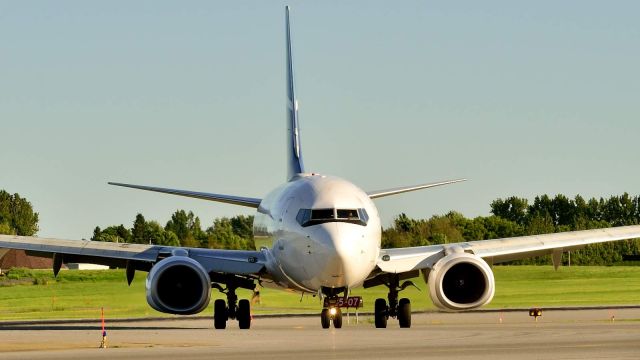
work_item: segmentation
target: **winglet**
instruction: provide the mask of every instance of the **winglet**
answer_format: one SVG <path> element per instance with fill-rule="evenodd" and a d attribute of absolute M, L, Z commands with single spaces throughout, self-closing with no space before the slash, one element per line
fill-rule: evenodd
<path fill-rule="evenodd" d="M 301 151 L 299 123 L 298 116 L 298 103 L 295 94 L 294 74 L 292 57 L 291 34 L 289 15 L 290 10 L 289 6 L 285 6 L 286 37 L 287 93 L 288 100 L 287 105 L 287 168 L 288 172 L 287 177 L 287 181 L 297 174 L 304 172 L 304 168 Z"/>

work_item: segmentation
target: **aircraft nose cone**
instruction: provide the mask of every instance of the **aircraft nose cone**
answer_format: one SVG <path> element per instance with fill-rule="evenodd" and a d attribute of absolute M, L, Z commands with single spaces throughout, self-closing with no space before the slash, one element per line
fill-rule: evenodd
<path fill-rule="evenodd" d="M 325 254 L 323 258 L 324 264 L 324 269 L 323 273 L 325 282 L 324 286 L 333 287 L 353 287 L 361 283 L 368 274 L 365 270 L 366 265 L 363 260 L 361 243 L 362 241 L 362 234 L 356 230 L 352 224 L 333 223 L 325 225 L 317 234 L 321 239 Z"/>

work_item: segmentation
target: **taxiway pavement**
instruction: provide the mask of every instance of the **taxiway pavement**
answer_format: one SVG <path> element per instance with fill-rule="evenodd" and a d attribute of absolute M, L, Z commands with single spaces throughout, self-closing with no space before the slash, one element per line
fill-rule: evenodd
<path fill-rule="evenodd" d="M 0 324 L 0 358 L 8 360 L 19 359 L 245 359 L 284 359 L 288 358 L 311 359 L 493 359 L 640 359 L 640 309 L 599 309 L 592 310 L 545 311 L 536 323 L 527 312 L 479 312 L 458 314 L 436 313 L 414 314 L 412 329 L 399 329 L 396 321 L 390 320 L 388 329 L 375 329 L 370 317 L 361 316 L 357 325 L 353 314 L 342 329 L 321 330 L 319 317 L 255 318 L 250 331 L 239 330 L 236 322 L 230 322 L 227 330 L 213 330 L 210 319 L 169 320 L 136 322 L 107 321 L 108 349 L 98 349 L 101 339 L 100 322 L 43 324 L 34 323 Z"/>

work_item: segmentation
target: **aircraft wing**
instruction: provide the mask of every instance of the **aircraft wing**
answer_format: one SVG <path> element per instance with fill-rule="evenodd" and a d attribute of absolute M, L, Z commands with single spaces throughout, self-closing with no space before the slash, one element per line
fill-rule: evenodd
<path fill-rule="evenodd" d="M 383 249 L 378 260 L 378 267 L 382 272 L 393 273 L 401 273 L 425 269 L 431 269 L 435 263 L 443 257 L 449 248 L 457 247 L 468 253 L 476 255 L 484 259 L 487 263 L 492 264 L 550 254 L 554 255 L 554 264 L 557 266 L 560 255 L 564 252 L 581 248 L 590 244 L 630 239 L 640 238 L 640 225 L 619 227 L 538 235 L 486 240 L 406 248 Z"/>
<path fill-rule="evenodd" d="M 164 188 L 148 186 L 128 184 L 114 182 L 110 182 L 107 184 L 111 185 L 136 189 L 157 192 L 206 200 L 219 202 L 248 207 L 258 208 L 262 199 L 254 198 L 210 193 Z"/>
<path fill-rule="evenodd" d="M 30 255 L 45 257 L 61 256 L 62 262 L 82 262 L 122 267 L 127 267 L 132 265 L 134 269 L 148 271 L 154 263 L 181 250 L 185 250 L 188 256 L 197 261 L 209 272 L 228 273 L 240 275 L 260 274 L 265 268 L 265 257 L 261 252 L 255 251 L 225 250 L 174 247 L 166 246 L 120 243 L 80 240 L 71 240 L 5 235 L 0 235 L 0 248 L 25 250 Z"/>
<path fill-rule="evenodd" d="M 394 195 L 414 191 L 430 188 L 461 182 L 468 180 L 466 179 L 456 179 L 454 180 L 447 180 L 438 182 L 422 184 L 381 190 L 369 191 L 368 190 L 367 195 L 372 199 L 374 199 Z"/>

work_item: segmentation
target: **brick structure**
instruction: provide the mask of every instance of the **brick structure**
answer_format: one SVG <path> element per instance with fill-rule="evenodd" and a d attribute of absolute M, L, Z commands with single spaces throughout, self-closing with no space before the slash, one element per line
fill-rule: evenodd
<path fill-rule="evenodd" d="M 18 267 L 34 269 L 51 269 L 53 265 L 51 258 L 46 258 L 30 256 L 26 255 L 25 250 L 10 250 L 0 249 L 0 271 L 8 270 L 13 267 Z M 6 250 L 6 254 L 2 255 Z"/>

